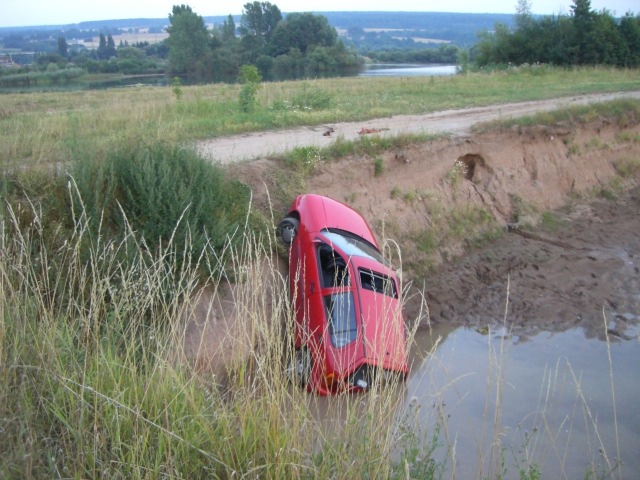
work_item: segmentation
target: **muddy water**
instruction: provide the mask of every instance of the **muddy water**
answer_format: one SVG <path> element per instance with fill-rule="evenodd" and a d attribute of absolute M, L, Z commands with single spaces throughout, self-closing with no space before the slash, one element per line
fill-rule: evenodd
<path fill-rule="evenodd" d="M 442 427 L 440 437 L 442 444 L 437 454 L 441 459 L 453 455 L 455 461 L 448 460 L 445 478 L 495 478 L 506 471 L 505 478 L 519 478 L 519 469 L 526 464 L 535 464 L 540 468 L 543 478 L 584 478 L 589 469 L 595 472 L 594 478 L 601 478 L 614 468 L 613 478 L 636 478 L 640 469 L 640 384 L 636 371 L 640 362 L 640 328 L 627 332 L 635 339 L 623 341 L 611 339 L 611 343 L 586 338 L 582 330 L 576 329 L 558 333 L 542 333 L 524 340 L 497 332 L 460 328 L 453 331 L 419 331 L 412 353 L 413 368 L 408 382 L 405 409 L 415 415 L 415 425 L 429 432 L 438 421 Z"/>

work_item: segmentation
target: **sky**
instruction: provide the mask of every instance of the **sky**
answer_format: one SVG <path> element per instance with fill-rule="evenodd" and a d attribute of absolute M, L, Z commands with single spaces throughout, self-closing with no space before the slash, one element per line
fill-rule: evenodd
<path fill-rule="evenodd" d="M 167 18 L 174 4 L 188 4 L 196 13 L 204 17 L 230 14 L 237 15 L 242 13 L 243 5 L 250 0 L 104 0 L 100 1 L 82 0 L 0 0 L 0 27 L 18 26 L 61 25 L 97 20 L 139 18 Z M 271 0 L 270 3 L 276 5 L 285 14 L 289 12 L 356 11 L 404 11 L 482 13 L 514 13 L 517 0 L 486 0 L 481 2 L 468 0 L 304 0 Z M 638 0 L 592 0 L 591 5 L 594 10 L 605 8 L 620 17 L 630 10 L 635 14 L 640 13 L 640 6 Z M 569 14 L 572 0 L 531 0 L 531 9 L 533 14 Z"/>

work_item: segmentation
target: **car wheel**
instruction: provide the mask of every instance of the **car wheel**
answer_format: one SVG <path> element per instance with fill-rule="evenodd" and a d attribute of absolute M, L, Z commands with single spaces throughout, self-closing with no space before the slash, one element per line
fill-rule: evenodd
<path fill-rule="evenodd" d="M 304 388 L 309 383 L 312 367 L 312 361 L 311 352 L 306 348 L 295 349 L 294 355 L 289 361 L 289 365 L 287 369 L 287 375 L 292 383 Z"/>
<path fill-rule="evenodd" d="M 287 247 L 290 247 L 298 231 L 299 227 L 299 221 L 292 217 L 286 217 L 280 221 L 277 227 L 276 232 L 277 239 L 284 245 Z"/>

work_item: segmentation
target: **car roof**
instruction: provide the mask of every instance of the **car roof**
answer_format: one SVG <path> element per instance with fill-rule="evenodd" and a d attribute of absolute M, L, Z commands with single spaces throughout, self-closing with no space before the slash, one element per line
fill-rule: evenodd
<path fill-rule="evenodd" d="M 315 194 L 304 194 L 298 196 L 292 204 L 291 211 L 296 211 L 299 215 L 301 223 L 309 232 L 319 232 L 325 229 L 337 229 L 353 233 L 363 238 L 379 248 L 378 244 L 372 231 L 362 216 L 350 207 L 342 203 L 331 198 Z"/>

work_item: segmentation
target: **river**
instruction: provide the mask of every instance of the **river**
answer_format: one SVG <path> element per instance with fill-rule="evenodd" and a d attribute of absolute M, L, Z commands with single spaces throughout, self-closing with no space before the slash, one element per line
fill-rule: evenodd
<path fill-rule="evenodd" d="M 367 77 L 387 77 L 394 76 L 398 77 L 411 76 L 444 76 L 455 75 L 457 71 L 456 65 L 430 65 L 408 64 L 373 64 L 365 66 L 358 76 Z"/>

